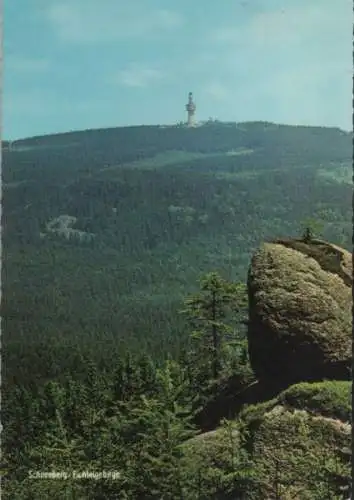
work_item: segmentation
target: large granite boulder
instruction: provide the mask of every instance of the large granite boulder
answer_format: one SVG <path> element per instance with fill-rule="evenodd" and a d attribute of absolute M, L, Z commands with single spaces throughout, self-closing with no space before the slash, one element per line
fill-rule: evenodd
<path fill-rule="evenodd" d="M 258 379 L 279 382 L 282 386 L 287 386 L 298 381 L 330 379 L 345 380 L 350 378 L 352 351 L 352 255 L 343 249 L 321 240 L 313 240 L 309 242 L 294 240 L 278 240 L 264 244 L 253 256 L 248 276 L 249 312 L 248 340 L 251 365 Z"/>

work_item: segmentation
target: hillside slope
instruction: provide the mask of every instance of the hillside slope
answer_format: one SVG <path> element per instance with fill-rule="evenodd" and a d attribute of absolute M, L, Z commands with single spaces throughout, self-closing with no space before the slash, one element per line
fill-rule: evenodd
<path fill-rule="evenodd" d="M 245 281 L 249 256 L 263 239 L 297 235 L 304 219 L 312 217 L 324 222 L 323 237 L 350 249 L 351 219 L 351 179 L 352 135 L 336 129 L 282 126 L 267 123 L 211 124 L 191 130 L 177 127 L 135 127 L 75 132 L 15 141 L 3 154 L 3 190 L 4 296 L 2 313 L 5 337 L 9 352 L 8 369 L 10 374 L 20 351 L 33 349 L 28 363 L 40 364 L 39 376 L 61 373 L 66 362 L 67 346 L 108 359 L 127 344 L 133 349 L 150 351 L 157 358 L 164 357 L 168 351 L 177 354 L 185 342 L 184 325 L 179 312 L 183 297 L 192 290 L 199 274 L 217 269 L 231 280 Z M 63 221 L 70 221 L 70 226 L 61 225 Z"/>

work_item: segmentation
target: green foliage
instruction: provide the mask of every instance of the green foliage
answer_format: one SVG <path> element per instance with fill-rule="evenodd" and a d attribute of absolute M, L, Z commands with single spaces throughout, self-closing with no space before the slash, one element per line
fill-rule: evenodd
<path fill-rule="evenodd" d="M 192 436 L 195 432 L 190 422 L 190 416 L 184 407 L 178 404 L 172 396 L 173 389 L 169 375 L 164 376 L 168 378 L 164 382 L 165 389 L 169 386 L 166 400 L 147 400 L 143 396 L 139 407 L 130 409 L 128 425 L 130 429 L 125 431 L 130 434 L 130 467 L 123 471 L 129 493 L 126 498 L 179 498 L 181 494 L 182 484 L 180 465 L 181 454 L 180 445 L 184 440 Z M 133 443 L 131 436 L 135 436 Z"/>
<path fill-rule="evenodd" d="M 302 383 L 294 385 L 282 393 L 279 398 L 280 403 L 296 408 L 308 411 L 349 422 L 351 419 L 351 383 L 346 381 L 329 381 L 313 383 Z"/>
<path fill-rule="evenodd" d="M 347 381 L 338 381 L 328 380 L 319 382 L 305 382 L 294 384 L 274 398 L 265 402 L 247 406 L 243 408 L 239 417 L 249 425 L 261 419 L 265 413 L 271 411 L 275 406 L 280 404 L 290 409 L 304 410 L 315 415 L 321 415 L 345 421 L 350 421 L 351 417 L 351 383 Z"/>
<path fill-rule="evenodd" d="M 122 391 L 117 394 L 117 376 L 107 378 L 98 372 L 96 366 L 90 363 L 86 380 L 81 384 L 69 379 L 64 386 L 56 382 L 48 382 L 41 391 L 40 406 L 37 417 L 41 418 L 40 436 L 28 435 L 28 441 L 21 454 L 12 452 L 12 442 L 5 440 L 7 458 L 3 465 L 3 472 L 6 478 L 5 490 L 16 498 L 22 480 L 28 494 L 38 495 L 50 492 L 55 498 L 58 493 L 58 481 L 62 486 L 62 491 L 69 495 L 85 495 L 88 491 L 100 498 L 119 493 L 120 498 L 178 498 L 182 480 L 178 473 L 181 456 L 180 444 L 196 433 L 192 423 L 193 415 L 186 386 L 187 382 L 184 371 L 174 360 L 168 360 L 162 368 L 155 369 L 147 358 L 136 359 L 129 356 L 124 359 L 120 367 Z M 119 479 L 90 480 L 82 482 L 70 476 L 75 472 L 99 472 L 104 470 L 119 471 Z M 68 479 L 43 483 L 28 476 L 29 471 L 54 471 L 70 474 Z M 28 398 L 26 405 L 31 408 L 32 403 Z M 95 390 L 99 397 L 95 400 Z"/>
<path fill-rule="evenodd" d="M 3 497 L 11 499 L 46 498 L 196 499 L 265 498 L 262 492 L 288 487 L 291 467 L 307 480 L 301 493 L 337 499 L 338 483 L 348 484 L 347 458 L 337 462 L 346 440 L 331 453 L 330 446 L 335 441 L 331 429 L 323 425 L 315 429 L 293 424 L 305 445 L 289 458 L 289 466 L 274 480 L 274 464 L 254 458 L 247 447 L 266 410 L 276 405 L 273 401 L 244 410 L 242 421 L 226 422 L 210 436 L 196 436 L 195 414 L 207 401 L 230 389 L 237 400 L 239 390 L 252 379 L 243 322 L 246 305 L 245 281 L 250 254 L 263 239 L 295 234 L 297 223 L 310 215 L 324 222 L 323 237 L 351 248 L 351 186 L 330 179 L 344 172 L 351 157 L 351 136 L 336 129 L 279 126 L 266 123 L 229 124 L 211 123 L 191 131 L 181 127 L 139 127 L 72 133 L 18 141 L 3 154 L 4 272 L 2 319 L 6 348 L 3 387 Z M 349 418 L 348 386 L 297 386 L 282 394 L 282 402 L 292 410 L 297 405 L 312 412 L 319 405 L 328 415 Z M 69 214 L 74 230 L 95 234 L 95 238 L 70 238 L 48 231 L 48 222 Z M 29 472 L 51 470 L 68 473 L 68 479 L 33 479 Z M 115 477 L 82 480 L 72 477 L 74 472 L 118 472 Z M 284 459 L 275 427 L 269 435 L 279 461 Z M 186 316 L 177 314 L 186 295 Z M 198 291 L 193 283 L 203 274 Z M 308 443 L 318 444 L 314 455 Z"/>
<path fill-rule="evenodd" d="M 248 494 L 254 489 L 255 473 L 252 462 L 244 446 L 246 431 L 241 421 L 229 421 L 224 419 L 221 426 L 218 430 L 196 437 L 183 445 L 184 453 L 184 465 L 186 472 L 184 487 L 185 498 L 191 499 L 206 498 L 230 499 L 235 498 L 249 498 Z"/>
<path fill-rule="evenodd" d="M 4 459 L 2 467 L 4 479 L 4 498 L 62 498 L 63 493 L 69 497 L 110 498 L 118 495 L 121 499 L 140 498 L 154 499 L 241 498 L 257 499 L 270 495 L 288 498 L 300 493 L 302 498 L 340 498 L 337 493 L 348 486 L 349 473 L 346 431 L 339 435 L 331 423 L 312 419 L 303 412 L 294 412 L 294 408 L 323 411 L 334 417 L 348 416 L 350 384 L 345 382 L 327 382 L 311 384 L 298 384 L 281 393 L 278 398 L 243 410 L 238 421 L 224 421 L 216 431 L 196 436 L 197 430 L 193 424 L 193 401 L 187 367 L 170 359 L 157 368 L 147 357 L 127 356 L 118 361 L 116 374 L 104 374 L 89 362 L 86 379 L 81 384 L 69 378 L 64 384 L 49 381 L 34 399 L 28 391 L 18 390 L 12 396 L 12 404 L 17 404 L 23 415 L 31 415 L 27 426 L 15 428 L 18 413 L 5 413 Z M 110 471 L 118 473 L 117 477 L 80 480 L 69 475 L 75 471 L 97 473 Z M 69 473 L 67 479 L 31 479 L 29 471 L 50 471 Z M 280 404 L 292 409 L 292 413 L 278 414 L 265 419 L 265 414 Z M 97 391 L 98 400 L 92 397 L 91 390 Z M 18 445 L 14 449 L 14 437 Z M 250 442 L 254 448 L 250 454 Z"/>
<path fill-rule="evenodd" d="M 250 428 L 254 423 L 258 423 L 262 418 L 264 414 L 272 409 L 276 406 L 278 402 L 278 398 L 273 398 L 273 399 L 260 403 L 245 406 L 241 411 L 239 417 L 242 421 L 246 422 Z"/>
<path fill-rule="evenodd" d="M 317 419 L 310 417 L 307 413 L 300 411 L 290 413 L 279 410 L 270 414 L 263 419 L 253 435 L 253 458 L 257 473 L 257 479 L 261 488 L 261 497 L 282 498 L 304 498 L 304 500 L 330 498 L 342 498 L 343 491 L 348 488 L 350 481 L 350 459 L 344 452 L 348 447 L 350 440 L 350 430 L 343 424 L 338 424 L 323 418 Z"/>
<path fill-rule="evenodd" d="M 182 312 L 187 315 L 188 320 L 193 328 L 192 339 L 192 356 L 196 367 L 203 366 L 203 374 L 206 373 L 216 379 L 220 376 L 223 365 L 222 355 L 226 352 L 225 347 L 225 343 L 227 336 L 232 337 L 235 328 L 234 317 L 238 313 L 245 307 L 246 302 L 245 289 L 243 285 L 231 283 L 224 280 L 218 273 L 214 272 L 206 275 L 200 281 L 200 292 L 189 297 L 185 302 L 186 307 Z"/>
<path fill-rule="evenodd" d="M 350 383 L 343 381 L 325 381 L 316 383 L 303 383 L 295 384 L 271 400 L 244 408 L 238 416 L 249 432 L 246 448 L 251 449 L 257 474 L 257 481 L 260 489 L 259 497 L 272 494 L 276 498 L 298 498 L 296 494 L 305 499 L 342 498 L 341 492 L 348 488 L 350 476 L 350 451 L 349 446 L 350 438 L 349 425 L 342 422 L 350 420 L 351 411 L 350 390 Z"/>
<path fill-rule="evenodd" d="M 351 136 L 335 129 L 279 126 L 261 123 L 235 124 L 212 123 L 192 131 L 173 127 L 136 127 L 63 134 L 14 142 L 11 153 L 5 150 L 3 160 L 3 209 L 6 222 L 3 227 L 4 271 L 2 318 L 8 357 L 6 374 L 16 373 L 23 383 L 43 381 L 77 371 L 77 357 L 83 355 L 100 362 L 117 357 L 125 350 L 147 353 L 160 362 L 169 353 L 177 357 L 188 338 L 186 324 L 178 313 L 183 297 L 193 292 L 197 277 L 217 269 L 232 282 L 245 282 L 251 252 L 262 240 L 287 234 L 295 236 L 298 222 L 310 216 L 324 223 L 323 237 L 351 249 L 351 187 L 318 176 L 324 168 L 339 173 L 351 160 Z M 69 239 L 48 232 L 46 223 L 64 214 L 77 218 L 74 229 L 96 234 L 92 241 Z M 15 360 L 20 356 L 23 360 L 20 366 Z M 36 376 L 31 368 L 37 366 Z M 238 154 L 247 150 L 253 153 Z"/>
<path fill-rule="evenodd" d="M 304 242 L 309 243 L 315 238 L 320 236 L 322 231 L 323 231 L 324 225 L 321 221 L 311 218 L 309 218 L 302 222 L 302 237 L 304 241 Z"/>

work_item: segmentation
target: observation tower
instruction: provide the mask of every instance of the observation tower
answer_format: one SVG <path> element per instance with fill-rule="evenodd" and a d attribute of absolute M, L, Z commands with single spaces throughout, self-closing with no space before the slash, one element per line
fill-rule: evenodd
<path fill-rule="evenodd" d="M 192 92 L 189 92 L 188 97 L 188 103 L 186 104 L 187 118 L 187 125 L 188 127 L 192 127 L 195 125 L 194 114 L 195 116 L 196 107 L 195 103 L 193 101 L 193 96 Z"/>

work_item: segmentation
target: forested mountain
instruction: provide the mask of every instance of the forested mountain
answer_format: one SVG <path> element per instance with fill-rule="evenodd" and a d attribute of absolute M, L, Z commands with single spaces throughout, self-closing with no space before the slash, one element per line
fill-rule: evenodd
<path fill-rule="evenodd" d="M 318 235 L 350 250 L 352 221 L 352 135 L 338 129 L 288 126 L 257 122 L 253 123 L 210 123 L 191 129 L 180 127 L 133 127 L 77 132 L 25 139 L 3 144 L 2 161 L 3 213 L 3 291 L 2 295 L 4 427 L 2 471 L 5 478 L 5 498 L 109 498 L 130 499 L 261 498 L 264 485 L 278 489 L 279 477 L 265 479 L 241 444 L 246 437 L 237 425 L 238 452 L 235 456 L 233 423 L 220 437 L 220 457 L 189 456 L 180 446 L 203 429 L 203 417 L 216 403 L 219 416 L 223 414 L 223 393 L 236 395 L 256 383 L 249 362 L 246 337 L 247 313 L 246 277 L 251 255 L 263 240 L 297 236 L 316 222 Z M 297 464 L 313 474 L 306 498 L 337 498 L 338 482 L 333 481 L 334 473 L 347 488 L 349 467 L 323 451 L 327 469 L 307 461 Z M 36 480 L 28 470 L 118 470 L 118 477 L 81 482 L 77 479 Z M 348 416 L 348 384 L 330 387 L 343 415 Z M 296 390 L 308 402 L 310 388 L 301 386 Z M 268 400 L 277 393 L 258 390 Z M 329 388 L 321 387 L 325 407 Z"/>
<path fill-rule="evenodd" d="M 265 238 L 298 235 L 303 220 L 311 217 L 323 222 L 323 237 L 350 248 L 351 218 L 351 135 L 338 129 L 284 126 L 267 123 L 215 124 L 211 123 L 194 129 L 146 126 L 76 132 L 19 140 L 3 151 L 3 303 L 2 307 L 4 338 L 7 348 L 7 373 L 28 380 L 27 372 L 36 363 L 38 378 L 59 374 L 69 362 L 64 346 L 69 345 L 106 360 L 114 349 L 131 349 L 150 353 L 157 359 L 163 359 L 167 353 L 177 354 L 186 339 L 185 325 L 178 311 L 183 297 L 194 289 L 198 277 L 205 272 L 217 270 L 230 280 L 244 281 L 251 251 Z M 17 359 L 21 352 L 26 352 L 26 359 L 18 366 Z"/>

